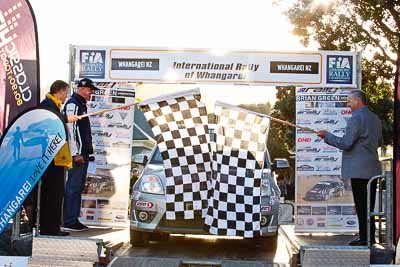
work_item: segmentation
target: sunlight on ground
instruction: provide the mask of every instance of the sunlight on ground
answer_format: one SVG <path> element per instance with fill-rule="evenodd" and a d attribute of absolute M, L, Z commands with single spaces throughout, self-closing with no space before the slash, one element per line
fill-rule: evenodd
<path fill-rule="evenodd" d="M 229 236 L 221 236 L 203 235 L 185 234 L 171 234 L 171 236 L 184 236 L 185 238 L 198 239 L 216 240 L 226 239 L 233 240 L 239 240 L 243 239 L 243 237 Z"/>
<path fill-rule="evenodd" d="M 276 251 L 275 256 L 273 261 L 274 263 L 285 264 L 289 264 L 290 260 L 290 256 L 287 248 L 285 244 L 285 241 L 283 237 L 279 235 L 278 238 L 278 242 Z"/>
<path fill-rule="evenodd" d="M 115 229 L 111 232 L 109 231 L 105 232 L 107 228 L 106 228 L 102 227 L 98 227 L 100 233 L 97 235 L 90 236 L 90 238 L 97 239 L 101 239 L 105 241 L 111 241 L 114 243 L 122 242 L 127 243 L 129 243 L 130 239 L 129 229 L 128 228 L 124 229 L 119 229 L 121 230 Z M 94 231 L 97 227 L 93 226 L 90 226 L 90 231 Z M 110 228 L 108 228 L 108 229 L 112 229 Z"/>

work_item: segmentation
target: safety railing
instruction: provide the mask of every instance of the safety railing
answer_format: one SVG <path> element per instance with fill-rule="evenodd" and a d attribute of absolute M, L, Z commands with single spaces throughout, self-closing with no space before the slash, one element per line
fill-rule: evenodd
<path fill-rule="evenodd" d="M 393 243 L 393 182 L 392 159 L 381 160 L 382 166 L 382 174 L 372 177 L 367 184 L 367 239 L 368 245 L 370 248 L 372 239 L 370 231 L 372 223 L 378 224 L 377 231 L 378 229 L 378 243 L 382 245 L 386 250 L 394 250 Z M 371 212 L 371 184 L 377 182 L 377 195 L 374 209 Z"/>

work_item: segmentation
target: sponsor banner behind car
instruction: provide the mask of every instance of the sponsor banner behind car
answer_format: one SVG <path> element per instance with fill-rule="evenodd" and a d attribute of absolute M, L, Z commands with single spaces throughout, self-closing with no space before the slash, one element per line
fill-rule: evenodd
<path fill-rule="evenodd" d="M 88 224 L 118 227 L 127 227 L 129 222 L 128 214 L 129 194 L 129 186 L 131 167 L 131 158 L 132 150 L 131 146 L 133 131 L 133 106 L 108 112 L 96 115 L 90 117 L 90 121 L 93 140 L 95 161 L 89 163 L 88 173 L 82 198 L 80 220 Z M 102 82 L 97 84 L 99 90 L 95 90 L 91 100 L 88 104 L 88 113 L 117 107 L 133 103 L 135 99 L 135 91 L 133 84 L 125 83 L 120 83 Z M 96 57 L 96 52 L 90 52 L 84 51 L 89 55 L 84 54 L 88 61 L 93 62 L 96 60 L 90 56 Z M 87 68 L 85 74 L 89 74 L 89 68 Z M 103 55 L 99 53 L 97 60 Z M 94 73 L 88 77 L 94 77 Z M 96 70 L 94 66 L 91 70 Z"/>
<path fill-rule="evenodd" d="M 357 231 L 358 226 L 351 189 L 350 180 L 341 180 L 341 171 L 342 151 L 327 144 L 315 134 L 297 129 L 296 136 L 296 223 L 295 230 L 299 232 L 350 232 Z M 352 114 L 346 104 L 348 94 L 351 89 L 328 88 L 297 88 L 296 93 L 296 123 L 316 130 L 326 130 L 338 136 L 343 136 L 347 121 Z"/>
<path fill-rule="evenodd" d="M 231 84 L 280 85 L 315 86 L 356 87 L 357 67 L 356 63 L 357 53 L 341 51 L 291 52 L 236 51 L 219 51 L 203 49 L 182 49 L 146 48 L 101 47 L 75 46 L 75 77 L 87 77 L 103 81 L 127 81 L 157 83 L 196 83 Z"/>
<path fill-rule="evenodd" d="M 20 208 L 23 202 L 54 158 L 63 145 L 67 143 L 67 137 L 65 125 L 60 117 L 55 113 L 47 109 L 39 108 L 29 110 L 21 115 L 11 124 L 8 127 L 0 139 L 0 183 L 2 186 L 2 194 L 0 200 L 0 234 L 7 226 L 9 221 Z"/>
<path fill-rule="evenodd" d="M 7 126 L 17 115 L 26 110 L 37 106 L 40 99 L 38 48 L 37 47 L 37 34 L 36 23 L 33 11 L 28 1 L 6 0 L 0 1 L 0 135 Z"/>

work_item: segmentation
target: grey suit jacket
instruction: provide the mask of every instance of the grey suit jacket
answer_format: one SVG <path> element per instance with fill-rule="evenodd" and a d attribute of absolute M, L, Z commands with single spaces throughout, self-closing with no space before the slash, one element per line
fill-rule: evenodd
<path fill-rule="evenodd" d="M 348 120 L 344 136 L 342 137 L 338 137 L 330 133 L 327 134 L 325 138 L 325 143 L 343 150 L 342 159 L 342 176 L 344 179 L 353 178 L 359 178 L 368 179 L 376 175 L 381 174 L 381 167 L 378 156 L 377 148 L 383 144 L 381 122 L 377 116 L 366 107 L 363 107 L 353 112 L 351 118 Z"/>

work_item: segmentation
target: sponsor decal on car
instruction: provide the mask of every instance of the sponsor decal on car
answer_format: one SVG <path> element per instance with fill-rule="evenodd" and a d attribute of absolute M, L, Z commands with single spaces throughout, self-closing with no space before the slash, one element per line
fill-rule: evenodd
<path fill-rule="evenodd" d="M 266 205 L 268 206 L 261 206 L 261 212 L 268 212 L 268 213 L 272 211 L 272 206 L 270 205 Z"/>
<path fill-rule="evenodd" d="M 135 202 L 135 206 L 137 207 L 144 208 L 151 208 L 155 205 L 151 202 L 147 201 L 138 200 Z"/>

